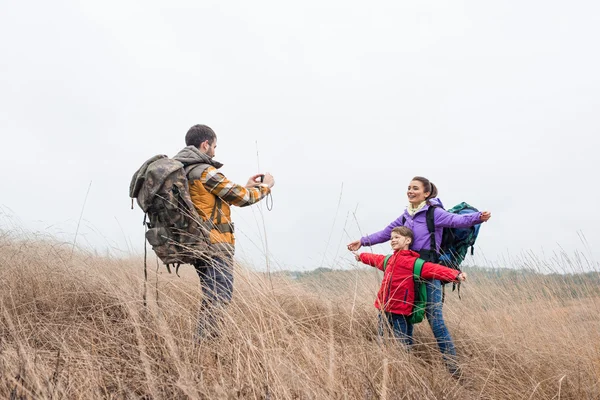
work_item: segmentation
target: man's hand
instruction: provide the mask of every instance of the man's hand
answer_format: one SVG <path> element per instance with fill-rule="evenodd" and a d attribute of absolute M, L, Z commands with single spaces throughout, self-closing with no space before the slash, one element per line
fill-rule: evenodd
<path fill-rule="evenodd" d="M 265 173 L 267 174 L 257 174 L 250 177 L 245 187 L 247 188 L 251 188 L 263 185 L 267 185 L 270 189 L 274 186 L 275 182 L 273 176 L 269 173 Z M 262 183 L 261 180 L 261 176 L 262 178 Z"/>
<path fill-rule="evenodd" d="M 247 183 L 245 187 L 247 188 L 251 188 L 261 185 L 260 178 L 263 174 L 257 174 L 255 175 L 254 175 L 249 178 Z"/>
<path fill-rule="evenodd" d="M 487 222 L 491 217 L 491 212 L 485 211 L 481 213 L 480 220 L 483 222 Z"/>
<path fill-rule="evenodd" d="M 354 252 L 360 249 L 361 245 L 361 244 L 360 240 L 357 240 L 352 242 L 347 246 L 348 250 L 349 250 Z"/>
<path fill-rule="evenodd" d="M 265 173 L 267 174 L 264 174 L 263 182 L 265 185 L 266 183 L 268 187 L 271 188 L 275 185 L 275 181 L 273 177 L 270 173 Z"/>

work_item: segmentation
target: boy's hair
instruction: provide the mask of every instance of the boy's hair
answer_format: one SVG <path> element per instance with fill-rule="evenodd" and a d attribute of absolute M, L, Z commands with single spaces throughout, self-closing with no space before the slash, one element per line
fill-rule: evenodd
<path fill-rule="evenodd" d="M 203 125 L 198 124 L 191 127 L 188 131 L 185 138 L 186 146 L 190 146 L 191 145 L 199 148 L 202 143 L 208 140 L 209 144 L 213 144 L 216 138 L 216 134 L 209 126 Z"/>
<path fill-rule="evenodd" d="M 411 239 L 411 242 L 414 241 L 414 236 L 413 232 L 410 228 L 403 226 L 399 226 L 401 227 L 397 227 L 393 228 L 392 233 L 396 233 L 400 235 L 400 236 L 407 237 Z"/>

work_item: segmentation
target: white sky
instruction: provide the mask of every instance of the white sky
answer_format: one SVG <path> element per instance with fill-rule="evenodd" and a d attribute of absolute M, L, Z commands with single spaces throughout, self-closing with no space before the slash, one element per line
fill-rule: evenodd
<path fill-rule="evenodd" d="M 128 184 L 139 164 L 156 153 L 174 155 L 184 144 L 186 129 L 199 122 L 211 126 L 220 138 L 216 159 L 224 163 L 223 173 L 242 184 L 258 170 L 257 142 L 261 171 L 271 171 L 277 180 L 272 213 L 258 207 L 235 210 L 239 258 L 262 269 L 265 231 L 274 268 L 352 267 L 345 243 L 382 228 L 403 212 L 406 203 L 405 188 L 414 175 L 426 176 L 439 186 L 440 197 L 448 207 L 464 200 L 494 215 L 483 228 L 477 245 L 487 264 L 505 263 L 506 256 L 530 252 L 541 258 L 563 249 L 568 255 L 580 250 L 591 259 L 600 260 L 600 218 L 595 208 L 600 190 L 597 186 L 600 94 L 600 4 L 592 1 L 502 1 L 353 2 L 308 0 L 303 2 L 175 1 L 2 2 L 0 21 L 0 114 L 2 188 L 0 192 L 0 228 L 44 230 L 72 242 L 88 186 L 92 181 L 77 242 L 119 255 L 143 250 L 142 212 L 129 210 Z"/>

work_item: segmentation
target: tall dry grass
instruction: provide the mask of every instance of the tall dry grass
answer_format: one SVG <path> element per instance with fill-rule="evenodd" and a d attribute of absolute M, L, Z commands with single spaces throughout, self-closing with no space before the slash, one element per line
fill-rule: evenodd
<path fill-rule="evenodd" d="M 456 343 L 464 376 L 460 381 L 450 377 L 443 366 L 427 322 L 417 326 L 415 335 L 418 343 L 410 354 L 390 340 L 380 345 L 376 339 L 376 312 L 372 304 L 381 277 L 373 270 L 332 271 L 293 280 L 283 275 L 266 276 L 238 266 L 236 271 L 234 300 L 228 310 L 220 338 L 198 344 L 192 339 L 201 295 L 198 279 L 191 268 L 182 268 L 181 278 L 151 269 L 146 308 L 142 303 L 143 280 L 141 259 L 123 260 L 106 258 L 81 251 L 71 252 L 71 246 L 29 237 L 16 239 L 5 233 L 0 240 L 0 399 L 125 398 L 164 399 L 178 398 L 334 399 L 600 399 L 600 323 L 598 290 L 592 277 L 548 276 L 522 272 L 498 275 L 472 270 L 471 279 L 462 289 L 462 301 L 449 292 L 444 309 L 447 323 Z"/>

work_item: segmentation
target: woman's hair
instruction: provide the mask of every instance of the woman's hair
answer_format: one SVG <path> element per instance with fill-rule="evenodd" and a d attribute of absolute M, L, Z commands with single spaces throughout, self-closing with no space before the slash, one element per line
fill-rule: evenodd
<path fill-rule="evenodd" d="M 414 242 L 414 236 L 413 231 L 409 228 L 405 226 L 399 226 L 401 227 L 396 227 L 392 229 L 392 233 L 396 233 L 400 235 L 400 236 L 407 237 L 411 239 L 411 242 Z"/>
<path fill-rule="evenodd" d="M 418 181 L 422 183 L 424 187 L 424 192 L 429 192 L 430 194 L 426 198 L 426 200 L 429 200 L 433 198 L 437 197 L 438 193 L 437 187 L 430 181 L 426 178 L 419 176 L 417 176 L 412 179 L 414 181 Z"/>

